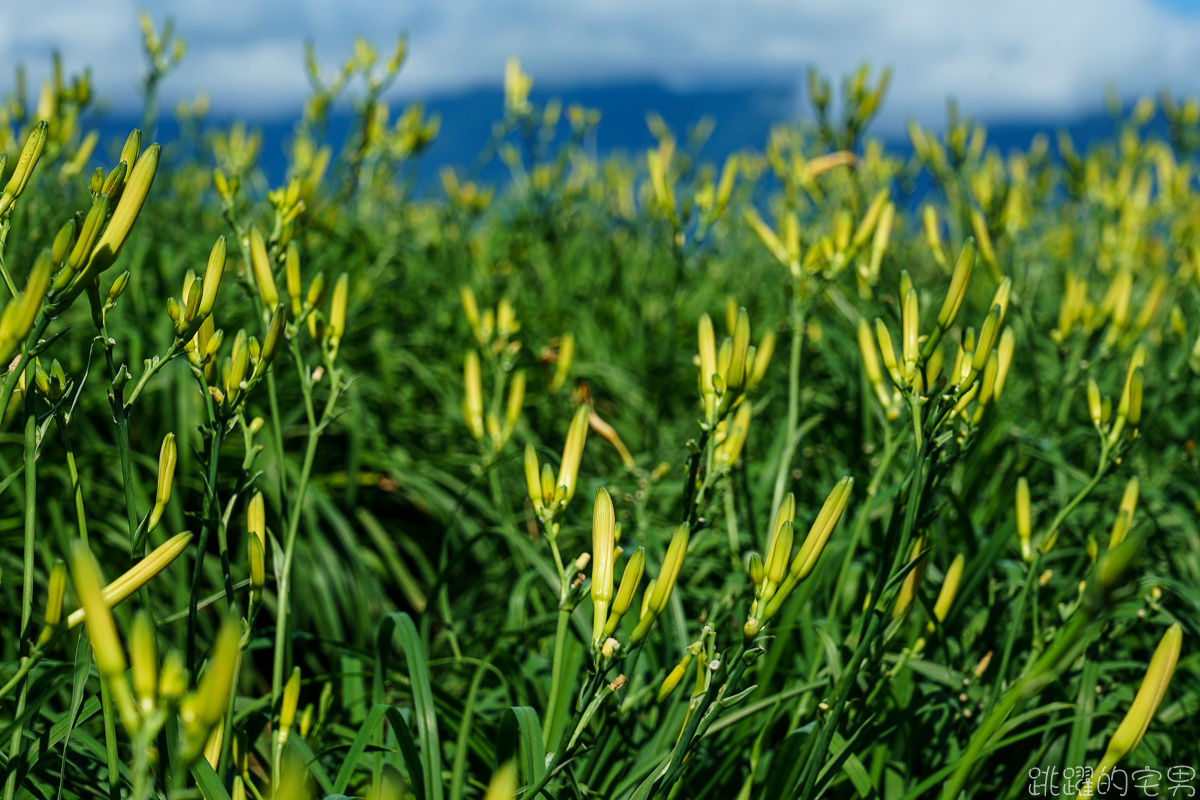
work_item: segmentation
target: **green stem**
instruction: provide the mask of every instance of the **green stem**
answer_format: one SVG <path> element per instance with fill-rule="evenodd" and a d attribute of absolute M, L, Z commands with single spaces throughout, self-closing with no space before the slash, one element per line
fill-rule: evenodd
<path fill-rule="evenodd" d="M 106 757 L 108 776 L 109 800 L 120 800 L 120 761 L 117 746 L 117 738 L 115 714 L 111 690 L 106 679 L 102 677 L 100 682 Z"/>
<path fill-rule="evenodd" d="M 29 630 L 32 612 L 36 527 L 36 416 L 34 402 L 34 359 L 25 358 L 25 377 L 27 389 L 25 395 L 24 465 L 25 475 L 25 496 L 23 574 L 20 629 L 18 639 L 22 665 L 29 661 Z M 10 740 L 8 760 L 10 768 L 4 789 L 4 800 L 11 800 L 15 796 L 17 771 L 13 766 L 19 757 L 24 725 L 18 721 L 14 726 Z M 29 681 L 24 680 L 13 719 L 20 720 L 25 707 Z"/>
<path fill-rule="evenodd" d="M 297 534 L 303 510 L 303 506 L 318 443 L 324 425 L 331 417 L 339 392 L 339 375 L 332 367 L 328 370 L 331 383 L 330 392 L 320 423 L 316 419 L 313 402 L 311 377 L 306 372 L 294 340 L 291 344 L 292 357 L 299 375 L 309 429 L 304 460 L 289 518 L 284 550 L 283 566 L 278 582 L 277 620 L 272 675 L 272 708 L 278 702 L 282 689 L 287 639 L 287 619 L 289 610 L 290 576 Z"/>
<path fill-rule="evenodd" d="M 800 374 L 803 344 L 806 322 L 806 308 L 793 296 L 791 303 L 791 317 L 792 339 L 788 375 L 787 438 L 779 457 L 774 494 L 771 509 L 778 508 L 783 498 L 787 475 L 791 468 L 792 459 L 799 440 L 796 432 L 799 421 L 800 395 Z"/>
<path fill-rule="evenodd" d="M 554 720 L 558 710 L 558 698 L 561 688 L 566 640 L 572 610 L 560 604 L 557 622 L 552 668 L 552 673 L 546 713 L 543 723 L 543 741 L 545 749 L 549 752 L 552 744 L 551 737 L 553 732 Z"/>

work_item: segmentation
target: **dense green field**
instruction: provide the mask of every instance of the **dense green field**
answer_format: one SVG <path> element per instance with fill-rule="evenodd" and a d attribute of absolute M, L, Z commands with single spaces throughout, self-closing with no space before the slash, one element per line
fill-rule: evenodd
<path fill-rule="evenodd" d="M 507 164 L 512 180 L 492 187 L 447 170 L 436 198 L 414 197 L 411 168 L 439 128 L 417 105 L 392 120 L 381 98 L 404 60 L 360 45 L 331 82 L 319 83 L 295 128 L 287 186 L 266 186 L 253 131 L 207 125 L 200 107 L 180 107 L 182 137 L 160 149 L 135 133 L 122 143 L 88 134 L 89 81 L 56 74 L 33 102 L 14 90 L 1 109 L 0 358 L 0 771 L 5 799 L 123 797 L 615 798 L 992 798 L 1061 795 L 1180 796 L 1199 786 L 1200 465 L 1194 443 L 1200 418 L 1200 106 L 1162 95 L 1117 120 L 1118 136 L 1085 152 L 1037 138 L 1025 152 L 997 153 L 982 126 L 951 114 L 944 134 L 912 127 L 913 157 L 893 155 L 866 134 L 888 81 L 863 69 L 835 90 L 814 75 L 812 121 L 778 125 L 762 148 L 711 166 L 696 159 L 705 131 L 673 132 L 652 118 L 655 150 L 598 160 L 588 155 L 595 111 L 529 104 L 529 78 L 512 62 L 492 142 L 479 159 Z M 170 33 L 148 30 L 147 131 L 155 124 L 157 85 L 179 58 Z M 321 144 L 329 109 L 349 96 L 359 117 L 343 149 Z M 1166 119 L 1167 140 L 1148 134 L 1154 116 Z"/>

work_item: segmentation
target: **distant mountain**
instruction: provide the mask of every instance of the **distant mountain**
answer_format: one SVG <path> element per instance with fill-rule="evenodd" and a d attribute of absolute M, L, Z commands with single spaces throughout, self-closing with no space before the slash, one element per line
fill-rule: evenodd
<path fill-rule="evenodd" d="M 535 90 L 530 99 L 539 106 L 556 96 L 567 106 L 575 103 L 602 112 L 595 139 L 596 151 L 602 156 L 617 150 L 636 153 L 655 144 L 646 122 L 647 112 L 657 112 L 681 139 L 689 128 L 707 116 L 715 119 L 715 128 L 700 152 L 702 159 L 720 162 L 730 153 L 747 148 L 763 150 L 772 124 L 807 113 L 795 87 L 774 85 L 691 91 L 677 91 L 652 82 Z M 493 124 L 503 115 L 503 91 L 497 87 L 484 87 L 425 99 L 426 111 L 442 116 L 439 137 L 420 159 L 417 173 L 419 186 L 432 187 L 441 166 L 470 167 L 490 138 Z M 1064 122 L 1029 120 L 987 120 L 989 144 L 1005 152 L 1015 148 L 1027 148 L 1037 133 L 1051 134 L 1065 127 L 1081 150 L 1113 133 L 1113 123 L 1105 113 L 1095 113 Z M 295 117 L 246 120 L 264 133 L 261 164 L 271 184 L 282 182 L 286 166 L 284 146 L 293 133 Z M 139 118 L 114 113 L 99 120 L 104 140 L 122 140 L 129 129 L 139 124 Z M 347 140 L 352 116 L 345 112 L 332 115 L 327 139 L 337 147 Z M 503 181 L 508 172 L 495 161 L 481 174 L 484 180 Z M 165 143 L 178 135 L 178 126 L 169 119 L 163 121 L 157 137 Z M 886 137 L 887 147 L 904 154 L 912 150 L 905 136 Z M 403 110 L 400 103 L 393 110 L 393 118 Z"/>

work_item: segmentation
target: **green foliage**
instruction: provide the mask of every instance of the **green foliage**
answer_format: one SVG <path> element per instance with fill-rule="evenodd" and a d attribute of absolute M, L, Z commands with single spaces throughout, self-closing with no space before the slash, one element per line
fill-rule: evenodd
<path fill-rule="evenodd" d="M 509 64 L 505 107 L 482 159 L 500 158 L 513 180 L 485 187 L 447 170 L 439 197 L 411 196 L 412 163 L 438 130 L 416 105 L 390 124 L 382 93 L 398 77 L 404 40 L 385 66 L 364 42 L 330 80 L 309 54 L 314 93 L 291 145 L 288 184 L 268 190 L 256 165 L 260 141 L 242 125 L 216 129 L 188 108 L 183 139 L 159 151 L 84 133 L 89 82 L 55 75 L 32 112 L 18 91 L 0 112 L 0 148 L 9 154 L 0 219 L 5 367 L 0 434 L 0 764 L 5 797 L 410 797 L 615 797 L 1024 797 L 1032 768 L 1081 768 L 1123 755 L 1129 764 L 1195 765 L 1200 672 L 1192 646 L 1200 603 L 1200 468 L 1193 441 L 1200 417 L 1200 195 L 1191 145 L 1200 133 L 1192 101 L 1165 103 L 1171 141 L 1148 134 L 1146 104 L 1119 121 L 1116 139 L 1079 154 L 1064 139 L 1056 162 L 1042 139 L 1008 155 L 988 146 L 984 128 L 952 113 L 944 136 L 913 126 L 914 157 L 901 160 L 864 134 L 888 86 L 863 69 L 846 82 L 838 120 L 828 83 L 814 74 L 817 123 L 778 126 L 761 152 L 740 153 L 718 168 L 697 161 L 703 128 L 680 140 L 658 118 L 650 121 L 658 145 L 638 159 L 589 155 L 596 112 L 529 102 L 530 77 Z M 153 121 L 157 83 L 183 55 L 181 39 L 147 25 L 147 121 Z M 338 155 L 319 143 L 330 105 L 346 95 L 358 112 L 354 135 Z M 923 173 L 936 187 L 912 214 L 898 192 Z M 119 596 L 98 586 L 135 567 Z"/>

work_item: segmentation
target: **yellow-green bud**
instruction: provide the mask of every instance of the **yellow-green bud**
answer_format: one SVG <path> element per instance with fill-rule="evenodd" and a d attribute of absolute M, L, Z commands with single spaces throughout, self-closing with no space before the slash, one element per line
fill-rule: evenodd
<path fill-rule="evenodd" d="M 524 465 L 528 496 L 536 513 L 540 516 L 544 507 L 545 497 L 541 486 L 539 461 L 534 444 L 527 444 L 524 453 Z"/>
<path fill-rule="evenodd" d="M 1153 654 L 1137 693 L 1129 710 L 1115 732 L 1099 764 L 1093 772 L 1099 782 L 1100 777 L 1109 773 L 1124 758 L 1136 748 L 1145 734 L 1162 701 L 1173 674 L 1181 651 L 1182 641 L 1182 630 L 1179 623 L 1174 623 L 1165 633 Z M 1091 798 L 1094 792 L 1094 782 L 1088 781 L 1079 798 Z"/>
<path fill-rule="evenodd" d="M 29 134 L 13 172 L 0 197 L 0 216 L 8 211 L 13 203 L 20 195 L 24 189 L 42 153 L 48 134 L 48 123 L 42 119 L 34 127 Z"/>
<path fill-rule="evenodd" d="M 154 709 L 156 700 L 158 672 L 156 638 L 154 627 L 147 613 L 143 609 L 135 617 L 130 638 L 130 656 L 133 690 L 143 713 L 149 713 Z"/>
<path fill-rule="evenodd" d="M 303 303 L 301 283 L 299 248 L 297 242 L 293 241 L 288 244 L 285 253 L 285 271 L 287 291 L 290 299 L 293 317 L 299 318 L 303 310 Z"/>
<path fill-rule="evenodd" d="M 732 356 L 725 374 L 727 387 L 736 394 L 743 390 L 747 381 L 747 352 L 749 347 L 750 333 L 750 323 L 745 308 L 738 308 L 735 323 L 733 330 Z"/>
<path fill-rule="evenodd" d="M 227 255 L 227 244 L 224 236 L 219 236 L 210 253 L 205 274 L 203 279 L 201 300 L 199 304 L 198 313 L 201 317 L 207 317 L 212 313 L 225 266 Z"/>
<path fill-rule="evenodd" d="M 965 565 L 965 559 L 963 554 L 958 554 L 947 571 L 934 606 L 934 615 L 938 623 L 944 622 L 957 592 Z M 931 621 L 927 626 L 927 631 L 932 632 L 935 628 L 935 624 Z"/>
<path fill-rule="evenodd" d="M 598 490 L 594 506 L 592 534 L 592 571 L 591 594 L 593 605 L 593 645 L 597 646 L 603 639 L 604 626 L 607 620 L 608 609 L 614 595 L 614 576 L 615 514 L 611 497 L 604 488 Z"/>
<path fill-rule="evenodd" d="M 970 277 L 975 262 L 976 248 L 974 239 L 968 239 L 964 244 L 956 263 L 952 274 L 950 286 L 937 320 L 939 329 L 944 331 L 949 329 L 957 316 L 963 302 Z"/>
<path fill-rule="evenodd" d="M 639 546 L 635 550 L 626 565 L 602 634 L 607 637 L 613 634 L 620 620 L 632 605 L 633 599 L 641 580 L 644 570 L 646 556 L 644 547 Z"/>
<path fill-rule="evenodd" d="M 157 575 L 185 550 L 192 538 L 192 533 L 184 532 L 169 539 L 103 589 L 102 595 L 106 610 L 121 603 Z M 67 622 L 68 628 L 73 628 L 85 621 L 89 612 L 86 605 L 69 614 Z"/>
<path fill-rule="evenodd" d="M 1033 551 L 1031 543 L 1031 508 L 1029 487 L 1026 479 L 1022 477 L 1018 479 L 1016 495 L 1016 526 L 1023 560 L 1030 563 L 1033 558 Z"/>
<path fill-rule="evenodd" d="M 463 407 L 465 419 L 472 434 L 476 440 L 482 440 L 484 433 L 482 384 L 478 354 L 473 349 L 467 353 L 464 363 L 464 375 L 465 395 Z"/>
<path fill-rule="evenodd" d="M 347 273 L 341 273 L 335 285 L 331 301 L 329 321 L 329 331 L 331 338 L 335 341 L 340 340 L 344 333 L 348 298 L 348 277 Z"/>
<path fill-rule="evenodd" d="M 164 510 L 171 497 L 174 473 L 177 457 L 177 450 L 174 432 L 168 432 L 164 438 L 160 448 L 158 477 L 155 503 L 147 527 L 148 532 L 153 531 L 157 526 Z"/>
<path fill-rule="evenodd" d="M 876 318 L 875 325 L 878 344 L 884 365 L 895 384 L 900 387 L 907 385 L 897 362 L 895 351 L 889 331 L 881 319 Z"/>
<path fill-rule="evenodd" d="M 301 673 L 300 668 L 295 666 L 284 688 L 281 705 L 279 723 L 278 740 L 280 744 L 286 743 L 290 730 L 293 726 L 300 693 Z"/>
<path fill-rule="evenodd" d="M 760 340 L 758 345 L 755 349 L 753 360 L 746 383 L 746 390 L 754 389 L 763 378 L 771 360 L 776 343 L 776 334 L 772 331 L 768 331 Z"/>
<path fill-rule="evenodd" d="M 811 527 L 791 567 L 791 572 L 799 580 L 806 578 L 812 571 L 830 535 L 840 519 L 849 499 L 854 482 L 852 477 L 846 476 L 841 479 L 831 491 Z"/>
<path fill-rule="evenodd" d="M 66 259 L 75 243 L 76 221 L 72 218 L 60 228 L 55 238 L 51 249 L 53 262 L 60 265 Z"/>
<path fill-rule="evenodd" d="M 271 261 L 268 255 L 263 234 L 257 225 L 252 225 L 250 230 L 249 241 L 252 271 L 259 295 L 265 307 L 272 310 L 279 302 L 278 294 L 274 279 Z"/>
<path fill-rule="evenodd" d="M 572 499 L 577 485 L 579 468 L 583 452 L 589 425 L 590 407 L 586 404 L 581 404 L 573 417 L 563 449 L 563 454 L 556 486 L 564 489 L 564 505 Z"/>
<path fill-rule="evenodd" d="M 110 197 L 119 201 L 119 197 L 124 187 L 124 182 L 129 169 L 127 162 L 121 161 L 108 174 L 102 185 L 101 193 Z"/>
<path fill-rule="evenodd" d="M 660 572 L 648 601 L 644 601 L 646 611 L 633 632 L 630 643 L 636 643 L 642 640 L 649 631 L 654 619 L 665 610 L 678 577 L 686 552 L 690 531 L 688 524 L 684 523 L 677 528 L 670 543 Z"/>
<path fill-rule="evenodd" d="M 501 436 L 501 443 L 506 442 L 511 436 L 516 424 L 519 420 L 524 403 L 526 385 L 525 372 L 518 371 L 513 375 L 510 387 L 503 430 Z"/>
<path fill-rule="evenodd" d="M 572 365 L 575 345 L 575 340 L 572 333 L 568 332 L 562 335 L 559 342 L 555 372 L 549 387 L 552 392 L 558 391 L 565 383 Z"/>
<path fill-rule="evenodd" d="M 91 552 L 83 541 L 78 540 L 73 543 L 72 554 L 73 575 L 76 592 L 86 617 L 88 638 L 92 645 L 96 665 L 101 676 L 112 681 L 121 678 L 126 668 L 126 662 L 109 605 L 104 596 L 100 576 Z"/>
<path fill-rule="evenodd" d="M 161 148 L 158 144 L 154 144 L 140 157 L 130 173 L 126 186 L 108 224 L 92 249 L 86 265 L 72 283 L 71 294 L 76 295 L 101 273 L 115 263 L 144 204 L 156 174 Z"/>
<path fill-rule="evenodd" d="M 675 689 L 685 675 L 687 669 L 694 657 L 693 653 L 689 650 L 682 659 L 672 670 L 664 680 L 656 697 L 656 702 L 661 702 L 669 696 Z"/>
<path fill-rule="evenodd" d="M 45 627 L 38 640 L 39 647 L 45 645 L 51 637 L 53 630 L 61 623 L 66 581 L 66 567 L 63 561 L 57 559 L 49 574 L 47 603 L 45 615 Z"/>
<path fill-rule="evenodd" d="M 128 136 L 120 154 L 119 161 L 129 164 L 135 164 L 140 153 L 142 133 L 139 129 L 134 129 Z"/>

